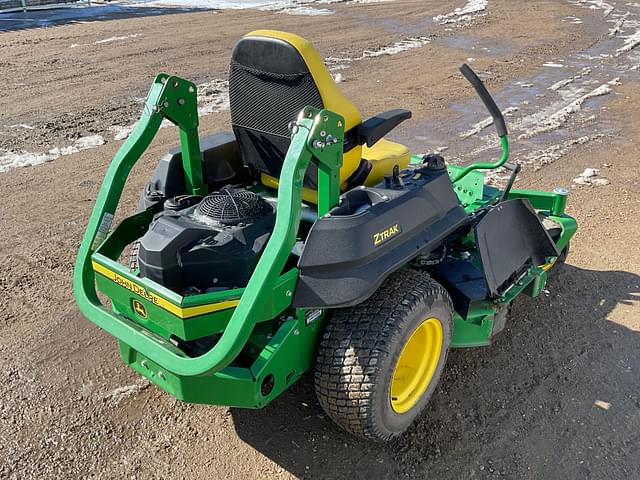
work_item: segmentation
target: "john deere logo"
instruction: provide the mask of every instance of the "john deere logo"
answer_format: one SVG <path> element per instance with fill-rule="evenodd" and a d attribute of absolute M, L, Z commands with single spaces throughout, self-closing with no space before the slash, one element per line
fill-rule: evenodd
<path fill-rule="evenodd" d="M 144 318 L 147 318 L 147 314 L 145 306 L 140 302 L 139 301 L 134 299 L 132 302 L 133 310 L 140 316 Z"/>
<path fill-rule="evenodd" d="M 379 232 L 373 234 L 373 243 L 376 247 L 399 234 L 402 231 L 399 225 L 397 223 Z"/>

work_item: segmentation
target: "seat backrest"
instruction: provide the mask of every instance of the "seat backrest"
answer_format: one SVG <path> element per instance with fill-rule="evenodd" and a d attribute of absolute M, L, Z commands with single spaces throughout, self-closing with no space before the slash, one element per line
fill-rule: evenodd
<path fill-rule="evenodd" d="M 245 35 L 236 45 L 233 51 L 229 73 L 230 110 L 233 130 L 239 143 L 243 162 L 267 185 L 276 187 L 285 155 L 290 143 L 289 123 L 297 118 L 300 111 L 307 105 L 331 110 L 345 117 L 345 130 L 347 131 L 361 123 L 361 117 L 357 108 L 341 93 L 318 53 L 308 41 L 294 34 L 268 30 L 258 30 Z M 343 183 L 357 168 L 361 159 L 361 146 L 356 146 L 344 155 L 340 176 Z M 305 186 L 317 189 L 317 168 L 311 164 L 305 178 Z"/>

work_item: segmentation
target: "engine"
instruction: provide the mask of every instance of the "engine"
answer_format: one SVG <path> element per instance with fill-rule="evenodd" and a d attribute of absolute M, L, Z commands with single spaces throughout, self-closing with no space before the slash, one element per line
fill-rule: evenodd
<path fill-rule="evenodd" d="M 138 261 L 141 276 L 152 280 L 173 291 L 183 294 L 196 293 L 246 286 L 272 231 L 275 221 L 275 212 L 273 206 L 260 196 L 245 189 L 223 188 L 204 197 L 182 195 L 165 201 L 162 212 L 155 216 L 147 231 L 140 241 Z"/>

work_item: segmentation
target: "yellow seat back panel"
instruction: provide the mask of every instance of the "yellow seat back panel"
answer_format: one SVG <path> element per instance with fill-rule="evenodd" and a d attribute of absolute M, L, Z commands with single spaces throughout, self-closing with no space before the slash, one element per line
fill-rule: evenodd
<path fill-rule="evenodd" d="M 326 108 L 343 116 L 345 120 L 345 132 L 360 124 L 362 120 L 360 113 L 355 105 L 348 100 L 340 90 L 325 65 L 321 57 L 309 41 L 295 34 L 273 30 L 257 30 L 247 34 L 248 37 L 263 37 L 272 38 L 284 41 L 293 46 L 303 58 L 315 83 Z M 357 146 L 344 155 L 342 167 L 340 173 L 341 182 L 345 181 L 357 168 L 361 162 L 362 147 Z M 263 184 L 277 188 L 277 180 L 267 175 L 262 175 Z"/>

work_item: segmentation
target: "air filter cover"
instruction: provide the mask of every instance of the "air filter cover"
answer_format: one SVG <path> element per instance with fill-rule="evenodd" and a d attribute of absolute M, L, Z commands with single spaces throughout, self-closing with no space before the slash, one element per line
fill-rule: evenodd
<path fill-rule="evenodd" d="M 269 203 L 260 196 L 252 192 L 245 190 L 224 189 L 220 191 L 209 194 L 202 200 L 195 210 L 194 215 L 197 219 L 206 223 L 213 221 L 223 225 L 228 225 L 249 224 L 272 213 L 273 209 Z"/>

